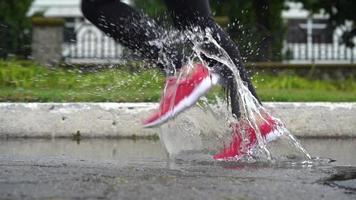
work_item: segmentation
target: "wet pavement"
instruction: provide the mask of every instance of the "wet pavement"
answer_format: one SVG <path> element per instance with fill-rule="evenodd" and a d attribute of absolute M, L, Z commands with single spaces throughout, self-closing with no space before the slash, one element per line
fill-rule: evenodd
<path fill-rule="evenodd" d="M 356 199 L 356 155 L 356 139 L 338 140 L 303 139 L 302 143 L 312 156 L 335 159 L 332 163 L 321 162 L 307 163 L 278 163 L 256 162 L 252 163 L 230 162 L 217 162 L 204 158 L 191 159 L 182 158 L 175 160 L 168 159 L 165 151 L 159 141 L 149 140 L 116 140 L 92 139 L 77 141 L 62 139 L 51 140 L 31 139 L 0 140 L 0 199 L 227 199 Z"/>

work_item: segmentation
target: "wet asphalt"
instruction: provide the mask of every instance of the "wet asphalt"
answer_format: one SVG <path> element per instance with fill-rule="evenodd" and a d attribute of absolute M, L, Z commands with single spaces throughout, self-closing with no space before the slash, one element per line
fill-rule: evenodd
<path fill-rule="evenodd" d="M 243 162 L 217 162 L 204 158 L 193 158 L 181 157 L 177 159 L 168 159 L 166 153 L 159 141 L 147 140 L 84 140 L 80 141 L 64 140 L 18 140 L 0 140 L 0 199 L 224 199 L 228 200 L 257 199 L 356 199 L 356 159 L 353 152 L 355 140 L 302 140 L 303 144 L 313 156 L 321 156 L 323 161 L 306 164 L 290 162 L 286 163 L 255 162 L 251 163 Z M 330 159 L 323 158 L 337 159 L 329 164 Z"/>

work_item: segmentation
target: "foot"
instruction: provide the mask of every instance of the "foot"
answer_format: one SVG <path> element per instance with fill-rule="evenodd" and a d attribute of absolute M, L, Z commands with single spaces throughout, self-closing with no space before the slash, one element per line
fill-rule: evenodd
<path fill-rule="evenodd" d="M 258 143 L 257 136 L 255 131 L 249 123 L 243 122 L 239 122 L 241 123 L 236 123 L 232 125 L 232 140 L 229 146 L 223 148 L 221 152 L 212 157 L 216 160 L 239 160 L 251 150 L 255 148 Z M 275 118 L 269 116 L 264 120 L 261 119 L 257 120 L 257 124 L 259 124 L 259 129 L 261 134 L 263 138 L 267 143 L 277 139 L 282 135 L 277 131 L 277 127 L 279 123 Z M 242 135 L 241 132 L 243 129 L 246 134 L 248 141 L 244 148 Z"/>
<path fill-rule="evenodd" d="M 188 75 L 184 77 L 179 79 L 176 77 L 167 77 L 166 83 L 163 95 L 160 104 L 159 109 L 155 112 L 143 122 L 144 127 L 152 127 L 160 125 L 179 114 L 181 112 L 194 105 L 198 100 L 202 96 L 209 91 L 212 86 L 217 83 L 218 79 L 218 75 L 209 71 L 209 69 L 202 64 L 195 64 L 192 72 Z"/>

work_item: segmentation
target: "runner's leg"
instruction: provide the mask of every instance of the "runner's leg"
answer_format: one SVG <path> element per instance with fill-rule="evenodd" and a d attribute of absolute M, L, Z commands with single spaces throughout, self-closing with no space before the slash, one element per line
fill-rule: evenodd
<path fill-rule="evenodd" d="M 151 42 L 161 37 L 161 34 L 165 32 L 162 27 L 157 24 L 154 20 L 150 18 L 142 12 L 135 9 L 128 5 L 117 0 L 82 0 L 81 8 L 83 13 L 86 18 L 106 34 L 113 38 L 118 42 L 132 50 L 141 54 L 145 58 L 157 64 L 162 68 L 173 67 L 171 66 L 166 66 L 170 63 L 160 63 L 158 58 L 163 48 L 153 44 Z M 171 62 L 174 67 L 181 67 L 181 58 L 177 51 L 164 49 Z"/>
<path fill-rule="evenodd" d="M 229 55 L 238 69 L 241 77 L 244 82 L 246 82 L 249 89 L 254 96 L 259 99 L 256 92 L 254 87 L 246 70 L 242 62 L 242 59 L 237 45 L 227 34 L 214 20 L 211 13 L 209 2 L 209 0 L 164 0 L 172 16 L 174 24 L 178 29 L 185 30 L 190 29 L 197 26 L 204 30 L 208 27 L 212 32 L 213 37 Z M 230 97 L 233 113 L 239 118 L 239 108 L 237 100 L 237 89 L 235 84 L 233 78 L 228 80 L 228 89 Z M 223 72 L 226 77 L 232 77 L 229 70 L 224 69 Z"/>

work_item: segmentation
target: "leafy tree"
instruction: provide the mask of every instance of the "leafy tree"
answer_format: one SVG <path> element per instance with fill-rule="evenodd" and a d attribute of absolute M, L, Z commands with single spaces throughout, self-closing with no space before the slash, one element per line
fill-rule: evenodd
<path fill-rule="evenodd" d="M 5 58 L 12 54 L 21 57 L 25 57 L 29 55 L 30 51 L 30 32 L 29 34 L 30 26 L 30 20 L 26 17 L 26 13 L 30 6 L 33 0 L 23 0 L 19 1 L 9 0 L 1 0 L 0 3 L 0 58 Z"/>
<path fill-rule="evenodd" d="M 284 25 L 281 17 L 281 13 L 284 7 L 284 0 L 214 0 L 211 5 L 215 15 L 218 16 L 227 15 L 230 21 L 230 25 L 227 29 L 233 39 L 235 39 L 240 46 L 243 55 L 249 60 L 259 61 L 274 60 L 280 60 L 281 58 L 282 39 L 284 36 Z"/>
<path fill-rule="evenodd" d="M 331 17 L 329 19 L 329 24 L 331 28 L 335 28 L 341 25 L 343 25 L 348 21 L 354 22 L 348 31 L 347 29 L 343 34 L 342 38 L 344 43 L 348 46 L 352 47 L 355 45 L 352 40 L 356 35 L 356 17 L 355 13 L 356 7 L 356 0 L 293 0 L 293 1 L 302 3 L 306 9 L 311 11 L 315 13 L 322 10 Z"/>
<path fill-rule="evenodd" d="M 284 35 L 284 27 L 282 22 L 281 13 L 283 9 L 284 0 L 210 0 L 214 16 L 227 16 L 230 23 L 227 30 L 240 46 L 242 54 L 250 60 L 262 61 L 269 60 L 280 60 L 281 58 L 282 39 Z M 165 12 L 165 8 L 163 0 L 134 0 L 135 5 L 143 10 L 151 16 L 157 18 L 157 16 L 166 17 Z"/>
<path fill-rule="evenodd" d="M 149 16 L 157 18 L 159 16 L 163 15 L 165 11 L 165 6 L 163 0 L 135 0 L 133 1 L 135 5 L 135 6 L 145 11 Z"/>

